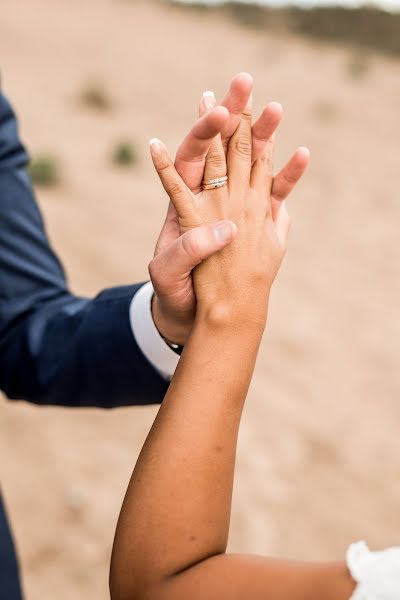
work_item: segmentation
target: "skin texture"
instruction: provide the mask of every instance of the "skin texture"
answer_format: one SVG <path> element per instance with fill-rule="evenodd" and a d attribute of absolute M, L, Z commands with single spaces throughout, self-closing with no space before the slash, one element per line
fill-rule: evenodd
<path fill-rule="evenodd" d="M 274 214 L 272 196 L 272 142 L 266 145 L 264 155 L 252 162 L 251 109 L 248 104 L 229 143 L 226 166 L 224 148 L 221 138 L 214 140 L 208 154 L 205 170 L 207 178 L 222 176 L 228 166 L 229 184 L 220 189 L 194 194 L 185 186 L 161 142 L 155 142 L 151 148 L 153 160 L 163 185 L 175 206 L 181 231 L 185 233 L 205 224 L 218 222 L 214 229 L 218 235 L 234 240 L 195 269 L 193 280 L 197 303 L 196 320 L 175 375 L 136 465 L 124 501 L 117 528 L 111 564 L 110 587 L 112 600 L 248 600 L 348 600 L 356 586 L 343 562 L 325 564 L 299 563 L 252 556 L 226 555 L 237 439 L 242 411 L 266 321 L 270 290 L 284 255 L 290 220 L 283 203 Z"/>
<path fill-rule="evenodd" d="M 207 229 L 197 228 L 190 233 L 182 235 L 176 210 L 172 202 L 169 205 L 166 218 L 156 246 L 154 258 L 148 267 L 155 292 L 152 309 L 154 321 L 162 336 L 171 342 L 185 344 L 192 328 L 196 312 L 196 298 L 193 287 L 192 270 L 203 260 L 220 250 L 222 246 L 231 242 L 234 236 L 223 242 L 214 238 Z M 229 142 L 240 121 L 241 115 L 251 95 L 253 86 L 252 78 L 247 73 L 240 73 L 233 78 L 228 91 L 220 106 L 216 106 L 216 101 L 211 97 L 203 98 L 200 103 L 200 117 L 178 149 L 175 161 L 175 168 L 191 191 L 197 194 L 200 190 L 204 172 L 206 156 L 216 135 L 221 133 L 223 147 L 226 154 Z M 309 157 L 308 151 L 300 147 L 287 164 L 273 179 L 273 213 L 277 213 L 280 204 L 289 194 L 306 169 Z M 275 101 L 266 106 L 252 128 L 252 161 L 262 156 L 270 142 L 271 136 L 278 126 L 282 116 L 282 107 Z"/>

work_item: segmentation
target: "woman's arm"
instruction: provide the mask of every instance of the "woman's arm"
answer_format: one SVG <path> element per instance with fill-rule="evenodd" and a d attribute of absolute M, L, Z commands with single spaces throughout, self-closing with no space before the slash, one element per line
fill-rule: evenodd
<path fill-rule="evenodd" d="M 266 319 L 269 291 L 283 256 L 288 228 L 287 216 L 283 206 L 273 221 L 270 199 L 271 155 L 251 166 L 251 145 L 250 114 L 245 114 L 231 144 L 228 157 L 230 186 L 191 199 L 177 177 L 162 145 L 154 144 L 152 148 L 153 159 L 165 187 L 177 209 L 183 230 L 210 219 L 229 218 L 237 223 L 239 231 L 237 239 L 218 255 L 202 264 L 195 274 L 195 286 L 198 303 L 198 311 L 194 328 L 166 397 L 138 460 L 125 498 L 117 529 L 111 567 L 110 587 L 113 600 L 169 599 L 216 600 L 230 599 L 317 600 L 348 600 L 355 586 L 344 562 L 323 565 L 283 562 L 263 558 L 226 555 L 237 438 L 241 415 Z M 209 156 L 205 179 L 221 176 L 222 150 L 216 143 Z M 216 234 L 234 236 L 235 226 L 226 221 L 216 226 Z"/>
<path fill-rule="evenodd" d="M 167 599 L 218 600 L 228 599 L 319 600 L 349 600 L 354 585 L 344 564 L 320 565 L 293 564 L 261 558 L 225 555 L 228 533 L 237 435 L 243 403 L 251 376 L 260 337 L 258 332 L 245 328 L 237 329 L 228 323 L 219 325 L 199 319 L 141 455 L 131 480 L 119 521 L 113 557 L 111 587 L 113 600 Z"/>

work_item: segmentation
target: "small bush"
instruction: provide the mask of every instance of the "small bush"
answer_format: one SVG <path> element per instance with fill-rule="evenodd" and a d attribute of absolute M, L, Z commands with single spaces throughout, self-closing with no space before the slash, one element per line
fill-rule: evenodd
<path fill-rule="evenodd" d="M 370 62 L 368 58 L 365 53 L 361 53 L 355 52 L 350 58 L 346 66 L 346 70 L 349 77 L 354 80 L 359 80 L 364 79 L 367 75 L 370 68 Z"/>
<path fill-rule="evenodd" d="M 47 155 L 48 156 L 40 156 L 31 160 L 28 170 L 33 183 L 40 186 L 48 187 L 56 185 L 60 182 L 60 170 L 58 161 L 55 157 Z"/>
<path fill-rule="evenodd" d="M 112 158 L 113 163 L 120 166 L 128 166 L 136 164 L 138 160 L 138 154 L 132 142 L 126 141 L 121 142 L 117 143 L 113 151 Z"/>
<path fill-rule="evenodd" d="M 107 92 L 104 87 L 99 83 L 91 83 L 82 90 L 80 98 L 82 103 L 89 108 L 99 111 L 105 111 L 110 110 L 112 106 L 112 102 Z"/>
<path fill-rule="evenodd" d="M 318 120 L 322 122 L 327 122 L 332 121 L 336 118 L 337 114 L 336 107 L 334 103 L 327 100 L 322 99 L 315 102 L 312 108 L 313 114 L 316 118 Z"/>

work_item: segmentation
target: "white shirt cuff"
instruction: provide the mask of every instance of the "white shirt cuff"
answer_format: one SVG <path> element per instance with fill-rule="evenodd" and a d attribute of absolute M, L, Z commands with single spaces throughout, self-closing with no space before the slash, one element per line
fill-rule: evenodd
<path fill-rule="evenodd" d="M 132 299 L 129 312 L 131 326 L 133 334 L 140 349 L 146 358 L 165 380 L 171 380 L 180 358 L 180 356 L 173 351 L 162 338 L 155 325 L 153 320 L 151 306 L 154 290 L 150 281 L 139 289 Z"/>

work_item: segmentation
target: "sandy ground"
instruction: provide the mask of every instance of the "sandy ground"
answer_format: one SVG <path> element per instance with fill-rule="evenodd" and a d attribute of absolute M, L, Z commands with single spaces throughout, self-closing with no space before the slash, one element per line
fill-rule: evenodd
<path fill-rule="evenodd" d="M 40 0 L 2 0 L 0 22 L 0 63 L 4 88 L 19 112 L 23 137 L 33 153 L 54 152 L 63 160 L 63 185 L 38 194 L 53 244 L 65 262 L 73 290 L 90 295 L 105 287 L 143 280 L 166 204 L 147 157 L 147 139 L 155 135 L 165 140 L 172 151 L 192 123 L 201 91 L 211 88 L 221 95 L 233 73 L 248 69 L 256 79 L 255 105 L 258 109 L 268 100 L 281 100 L 287 113 L 279 136 L 278 167 L 295 145 L 306 144 L 312 149 L 312 167 L 290 204 L 294 224 L 287 259 L 274 291 L 268 327 L 242 423 L 230 543 L 230 549 L 302 558 L 341 557 L 347 544 L 361 537 L 377 547 L 400 542 L 400 485 L 399 270 L 399 137 L 400 63 L 370 55 L 365 78 L 350 77 L 348 67 L 353 51 L 239 28 L 232 23 L 144 2 L 109 0 L 62 1 Z M 135 459 L 157 410 L 153 407 L 107 412 L 36 407 L 0 400 L 0 478 L 18 542 L 28 600 L 106 599 L 110 547 L 121 500 Z M 110 166 L 109 151 L 120 137 L 134 138 L 142 159 L 132 172 Z M 91 81 L 100 82 L 114 102 L 110 112 L 101 113 L 82 107 L 77 99 Z"/>

